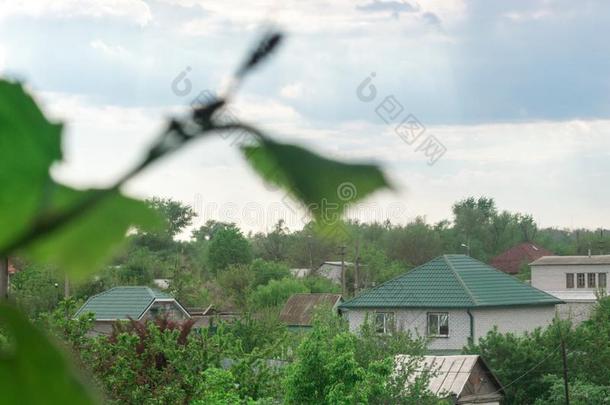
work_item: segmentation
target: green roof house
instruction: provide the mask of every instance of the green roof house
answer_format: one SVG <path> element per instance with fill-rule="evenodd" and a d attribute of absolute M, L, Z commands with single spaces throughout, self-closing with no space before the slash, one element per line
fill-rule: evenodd
<path fill-rule="evenodd" d="M 109 334 L 112 330 L 112 323 L 122 320 L 140 320 L 153 319 L 158 316 L 162 315 L 174 320 L 182 320 L 190 318 L 189 314 L 176 299 L 165 293 L 145 286 L 123 286 L 112 288 L 104 292 L 90 297 L 74 316 L 78 316 L 88 313 L 93 313 L 95 318 L 95 325 L 92 332 L 96 334 Z"/>
<path fill-rule="evenodd" d="M 476 341 L 497 325 L 499 332 L 511 332 L 519 334 L 549 324 L 555 316 L 555 305 L 563 303 L 554 296 L 532 287 L 501 271 L 468 256 L 455 254 L 440 256 L 408 272 L 364 292 L 340 305 L 339 309 L 348 320 L 351 331 L 357 331 L 367 318 L 374 323 L 378 333 L 389 333 L 393 330 L 407 330 L 417 335 L 429 337 L 429 350 L 458 351 L 471 340 Z"/>

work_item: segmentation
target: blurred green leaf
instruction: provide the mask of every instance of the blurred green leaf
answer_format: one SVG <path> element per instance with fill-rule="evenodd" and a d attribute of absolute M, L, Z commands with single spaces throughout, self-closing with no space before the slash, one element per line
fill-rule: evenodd
<path fill-rule="evenodd" d="M 32 98 L 25 93 L 21 85 L 0 80 L 0 186 L 0 249 L 9 244 L 34 226 L 62 213 L 75 206 L 95 192 L 108 192 L 99 204 L 88 209 L 77 217 L 48 233 L 42 235 L 26 246 L 22 246 L 20 250 L 32 259 L 42 262 L 51 262 L 74 275 L 93 271 L 108 258 L 123 239 L 130 226 L 134 225 L 145 229 L 159 223 L 154 213 L 142 202 L 125 197 L 115 190 L 97 190 L 79 191 L 54 183 L 49 174 L 50 165 L 61 159 L 61 124 L 51 124 L 44 116 Z"/>
<path fill-rule="evenodd" d="M 50 123 L 44 116 L 31 97 L 25 93 L 21 85 L 0 80 L 0 186 L 0 224 L 0 246 L 4 246 L 11 238 L 27 229 L 33 218 L 46 186 L 50 182 L 49 169 L 52 163 L 61 160 L 60 140 L 62 125 Z"/>
<path fill-rule="evenodd" d="M 0 349 L 0 403 L 5 404 L 88 404 L 97 403 L 92 394 L 78 377 L 63 354 L 51 343 L 44 334 L 28 322 L 26 318 L 15 309 L 5 304 L 0 304 L 0 324 L 4 330 L 8 332 L 11 338 L 8 344 Z"/>
<path fill-rule="evenodd" d="M 83 275 L 88 271 L 94 271 L 107 260 L 120 245 L 131 226 L 135 225 L 140 228 L 149 229 L 161 226 L 161 220 L 154 211 L 150 210 L 146 203 L 126 197 L 115 191 L 110 191 L 110 195 L 106 195 L 100 203 L 65 225 L 37 240 L 24 248 L 24 253 L 29 257 L 40 262 L 53 263 L 73 275 Z M 50 204 L 38 214 L 43 217 L 61 212 L 99 190 L 90 190 L 82 191 L 73 189 L 60 185 L 54 184 L 50 196 Z"/>
<path fill-rule="evenodd" d="M 347 205 L 364 198 L 379 189 L 390 187 L 382 172 L 376 165 L 368 164 L 353 164 L 327 159 L 299 146 L 278 143 L 268 139 L 261 139 L 257 145 L 243 147 L 242 150 L 252 167 L 267 181 L 284 189 L 292 196 L 304 204 L 320 225 L 328 228 L 336 225 Z"/>

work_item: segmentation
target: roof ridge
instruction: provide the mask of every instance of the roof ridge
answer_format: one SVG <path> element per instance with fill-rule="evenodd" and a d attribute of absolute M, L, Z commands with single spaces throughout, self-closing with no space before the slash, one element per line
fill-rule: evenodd
<path fill-rule="evenodd" d="M 539 292 L 547 296 L 556 299 L 558 298 L 554 296 L 553 295 L 546 292 L 522 281 L 513 276 L 498 269 L 477 259 L 471 258 L 473 259 L 480 262 L 481 263 L 485 266 L 491 269 L 497 273 L 515 282 L 520 285 L 525 286 L 538 291 Z"/>
<path fill-rule="evenodd" d="M 462 286 L 468 295 L 471 299 L 474 306 L 479 306 L 479 304 L 477 300 L 462 279 L 455 269 L 452 263 L 448 260 L 447 255 L 443 255 L 443 258 L 445 262 L 448 266 L 458 281 Z"/>
<path fill-rule="evenodd" d="M 373 291 L 378 289 L 388 283 L 406 276 L 406 275 L 411 273 L 423 267 L 432 261 L 439 259 L 442 255 L 434 258 L 427 262 L 421 264 L 411 269 L 407 269 L 404 273 L 402 273 L 371 288 L 364 290 L 358 295 L 345 300 L 343 305 L 347 304 L 352 301 L 364 294 L 367 294 Z"/>

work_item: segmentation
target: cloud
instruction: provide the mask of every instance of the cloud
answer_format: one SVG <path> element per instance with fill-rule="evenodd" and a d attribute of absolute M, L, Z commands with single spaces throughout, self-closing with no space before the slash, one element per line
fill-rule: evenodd
<path fill-rule="evenodd" d="M 419 5 L 413 6 L 405 1 L 389 1 L 373 0 L 372 2 L 356 7 L 359 11 L 375 13 L 381 12 L 385 12 L 390 11 L 393 18 L 399 18 L 399 13 L 411 13 L 419 11 Z"/>
<path fill-rule="evenodd" d="M 282 87 L 280 90 L 280 94 L 283 98 L 292 99 L 298 99 L 303 97 L 305 92 L 304 85 L 302 82 L 295 82 Z"/>
<path fill-rule="evenodd" d="M 153 19 L 148 5 L 143 0 L 56 0 L 50 1 L 44 0 L 8 1 L 3 1 L 0 10 L 0 20 L 9 16 L 17 16 L 21 15 L 39 18 L 43 17 L 62 18 L 88 17 L 92 18 L 111 17 L 125 18 L 133 21 L 142 26 L 146 25 Z"/>
<path fill-rule="evenodd" d="M 397 0 L 371 0 L 367 3 L 354 6 L 354 0 L 337 0 L 330 2 L 323 0 L 311 0 L 306 2 L 293 0 L 271 5 L 269 0 L 255 0 L 248 2 L 237 0 L 228 0 L 217 2 L 189 0 L 163 0 L 167 3 L 188 6 L 198 5 L 205 13 L 204 17 L 194 18 L 177 29 L 184 34 L 203 36 L 236 31 L 243 32 L 253 32 L 265 21 L 271 21 L 279 26 L 284 27 L 292 33 L 318 35 L 328 33 L 340 33 L 361 36 L 387 30 L 387 12 L 396 17 L 401 14 L 409 14 L 414 17 L 400 22 L 400 29 L 411 29 L 423 26 L 421 20 L 416 15 L 420 8 L 409 3 Z M 465 9 L 462 0 L 437 0 L 426 3 L 426 10 L 434 13 L 445 20 L 460 19 Z M 392 31 L 397 27 L 389 27 Z"/>
<path fill-rule="evenodd" d="M 423 12 L 421 16 L 422 18 L 427 24 L 435 26 L 440 26 L 441 24 L 441 19 L 435 14 L 431 12 Z"/>
<path fill-rule="evenodd" d="M 1 43 L 0 46 L 0 73 L 2 73 L 6 65 L 6 51 L 3 45 Z"/>
<path fill-rule="evenodd" d="M 94 49 L 101 51 L 106 56 L 123 58 L 126 57 L 131 56 L 130 52 L 126 50 L 123 46 L 119 45 L 110 45 L 102 40 L 97 39 L 90 42 L 90 46 Z"/>

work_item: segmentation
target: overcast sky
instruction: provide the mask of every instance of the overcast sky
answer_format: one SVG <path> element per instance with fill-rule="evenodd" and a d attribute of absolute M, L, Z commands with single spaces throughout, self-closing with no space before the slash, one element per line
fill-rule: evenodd
<path fill-rule="evenodd" d="M 387 219 L 401 224 L 421 214 L 431 223 L 451 216 L 451 203 L 471 195 L 494 197 L 500 209 L 532 214 L 541 226 L 610 228 L 610 159 L 610 1 L 517 1 L 505 2 L 444 0 L 420 2 L 370 0 L 296 1 L 108 0 L 0 1 L 0 74 L 22 79 L 35 91 L 48 114 L 66 121 L 65 162 L 54 169 L 56 177 L 79 187 L 107 184 L 135 162 L 169 115 L 182 113 L 200 92 L 220 90 L 265 23 L 273 22 L 289 35 L 277 56 L 249 78 L 229 112 L 263 127 L 278 139 L 306 145 L 323 154 L 345 160 L 374 161 L 382 165 L 399 190 L 375 194 L 349 214 L 366 221 Z M 282 216 L 293 230 L 302 227 L 303 213 L 279 191 L 264 186 L 245 164 L 229 138 L 204 141 L 160 163 L 126 187 L 131 195 L 172 197 L 194 206 L 199 213 L 198 225 L 208 219 L 230 220 L 249 230 L 267 230 Z M 444 153 L 433 165 L 421 146 L 434 140 Z M 401 122 L 411 114 L 426 130 L 404 132 Z M 188 82 L 175 79 L 182 73 Z"/>

